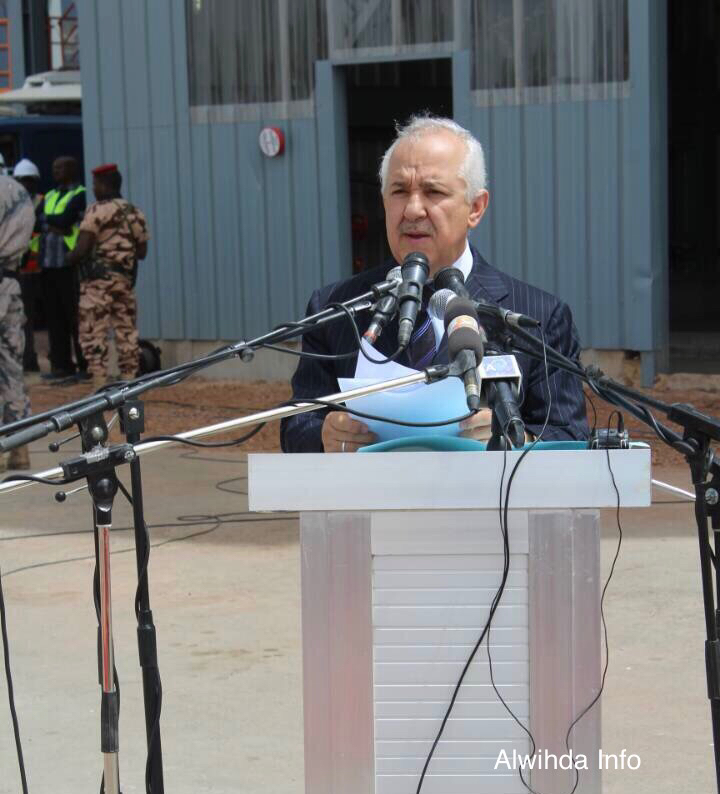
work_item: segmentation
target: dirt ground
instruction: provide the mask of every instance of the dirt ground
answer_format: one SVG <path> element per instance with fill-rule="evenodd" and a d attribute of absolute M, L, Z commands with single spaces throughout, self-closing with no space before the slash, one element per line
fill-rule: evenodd
<path fill-rule="evenodd" d="M 247 511 L 245 452 L 279 449 L 279 422 L 272 422 L 244 446 L 197 455 L 177 447 L 143 461 L 146 510 L 154 542 L 151 579 L 164 685 L 163 753 L 167 791 L 185 792 L 299 794 L 303 789 L 302 663 L 298 523 L 294 515 L 254 515 Z M 710 720 L 704 673 L 702 604 L 692 504 L 655 490 L 651 508 L 622 510 L 623 547 L 605 602 L 611 661 L 602 701 L 603 747 L 607 753 L 627 749 L 643 758 L 641 770 L 603 773 L 603 790 L 609 794 L 674 794 L 678 791 L 710 791 L 713 779 Z M 16 694 L 33 790 L 96 791 L 101 767 L 97 744 L 97 670 L 95 664 L 95 618 L 90 596 L 92 546 L 87 536 L 88 505 L 82 493 L 60 505 L 42 490 L 29 488 L 3 503 L 0 551 L 10 621 Z M 129 507 L 119 500 L 113 561 L 114 623 L 118 667 L 123 683 L 121 758 L 123 792 L 144 791 L 144 733 L 133 605 L 136 576 L 132 540 L 122 533 L 131 523 Z M 147 393 L 147 435 L 180 432 L 271 407 L 290 397 L 287 383 L 195 380 Z M 650 395 L 669 402 L 690 402 L 709 415 L 720 415 L 720 377 L 674 376 L 660 379 Z M 687 489 L 690 481 L 683 457 L 651 438 L 650 429 L 627 418 L 632 438 L 648 440 L 653 448 L 653 477 Z M 15 752 L 6 704 L 0 707 L 0 794 L 17 790 Z M 88 386 L 49 386 L 36 381 L 29 386 L 35 413 L 84 396 Z M 618 539 L 615 510 L 601 510 L 603 580 L 610 570 Z M 52 465 L 56 460 L 43 441 L 33 444 L 33 466 Z M 598 426 L 607 423 L 611 408 L 594 397 Z M 7 702 L 0 675 L 0 705 Z"/>
<path fill-rule="evenodd" d="M 146 435 L 177 433 L 270 408 L 290 398 L 290 388 L 286 382 L 241 382 L 233 380 L 211 380 L 195 377 L 186 382 L 172 387 L 152 390 L 146 394 Z M 648 395 L 668 403 L 690 403 L 703 412 L 715 417 L 720 416 L 720 375 L 675 374 L 658 376 L 655 388 L 643 390 Z M 29 386 L 34 414 L 82 397 L 90 392 L 86 384 L 67 386 L 48 385 L 37 381 Z M 653 449 L 653 466 L 682 465 L 682 457 L 659 440 L 650 428 L 638 420 L 625 414 L 625 423 L 632 439 L 648 441 Z M 279 451 L 279 421 L 270 423 L 242 447 L 243 451 Z M 607 426 L 610 415 L 614 408 L 593 395 L 592 400 L 597 416 L 597 427 Z M 660 413 L 655 411 L 656 418 L 679 433 L 681 428 L 666 421 Z M 591 426 L 595 420 L 593 409 L 588 401 L 588 415 Z M 235 431 L 227 438 L 240 436 L 242 431 Z M 617 422 L 613 417 L 612 426 Z"/>

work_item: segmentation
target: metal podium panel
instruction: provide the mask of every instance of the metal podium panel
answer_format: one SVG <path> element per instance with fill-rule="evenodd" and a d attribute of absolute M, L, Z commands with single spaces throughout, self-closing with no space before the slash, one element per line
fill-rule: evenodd
<path fill-rule="evenodd" d="M 306 792 L 314 794 L 371 794 L 375 791 L 374 780 L 370 519 L 366 513 L 303 513 L 300 519 L 301 553 L 305 768 Z"/>
<path fill-rule="evenodd" d="M 433 510 L 494 509 L 498 503 L 503 454 L 482 452 L 398 452 L 379 454 L 252 454 L 248 455 L 249 509 L 254 511 L 277 510 L 347 510 Z M 511 503 L 513 509 L 553 509 L 614 507 L 617 499 L 608 468 L 608 455 L 606 450 L 555 450 L 532 452 L 525 457 L 513 481 Z M 624 507 L 649 506 L 651 498 L 650 448 L 608 451 Z M 522 452 L 507 452 L 507 472 L 511 471 Z"/>
<path fill-rule="evenodd" d="M 503 571 L 502 541 L 497 510 L 303 513 L 301 519 L 306 793 L 313 794 L 403 794 L 415 791 L 420 774 L 465 663 L 484 626 Z M 533 732 L 538 749 L 561 756 L 565 752 L 564 737 L 572 720 L 597 692 L 600 680 L 600 596 L 599 521 L 597 511 L 509 511 L 510 565 L 506 587 L 490 631 L 493 682 L 520 721 Z M 506 710 L 492 686 L 486 638 L 471 665 L 424 781 L 423 794 L 525 794 L 517 769 L 499 762 L 502 750 L 508 759 L 530 753 L 528 735 Z M 600 794 L 600 775 L 593 767 L 600 744 L 600 709 L 596 705 L 574 730 L 570 747 L 588 756 L 590 769 L 581 773 L 579 794 Z M 534 770 L 526 778 L 537 791 L 569 791 L 573 784 L 564 770 Z"/>
<path fill-rule="evenodd" d="M 451 698 L 456 683 L 488 617 L 490 605 L 501 581 L 503 557 L 498 512 L 485 510 L 398 513 L 380 512 L 372 513 L 373 629 L 376 794 L 403 794 L 416 790 L 419 776 Z M 516 772 L 495 768 L 500 750 L 525 754 L 530 750 L 526 735 L 501 704 L 491 685 L 487 646 L 484 642 L 470 667 L 424 781 L 422 790 L 428 794 L 460 794 L 482 792 L 518 794 L 524 790 Z M 496 612 L 491 635 L 493 678 L 500 692 L 524 723 L 529 718 L 528 572 L 528 519 L 525 511 L 510 512 L 510 570 L 504 596 Z"/>
<path fill-rule="evenodd" d="M 530 725 L 538 749 L 559 757 L 568 753 L 565 741 L 570 726 L 598 694 L 601 682 L 601 616 L 600 527 L 598 511 L 567 511 L 549 513 L 531 512 L 529 517 L 530 593 Z M 579 770 L 579 783 L 575 794 L 600 794 L 601 776 L 597 757 L 601 746 L 601 704 L 599 700 L 578 722 L 569 737 L 569 745 L 575 757 L 581 754 L 586 758 L 588 768 Z M 533 787 L 540 791 L 571 791 L 575 782 L 573 770 L 551 769 L 536 769 L 532 775 Z"/>

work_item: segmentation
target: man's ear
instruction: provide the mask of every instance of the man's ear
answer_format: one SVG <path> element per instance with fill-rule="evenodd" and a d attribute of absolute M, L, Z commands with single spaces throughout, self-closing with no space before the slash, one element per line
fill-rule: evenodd
<path fill-rule="evenodd" d="M 471 203 L 470 208 L 470 212 L 468 218 L 468 228 L 474 228 L 478 225 L 486 210 L 489 202 L 489 192 L 486 190 L 481 190 L 475 197 Z"/>

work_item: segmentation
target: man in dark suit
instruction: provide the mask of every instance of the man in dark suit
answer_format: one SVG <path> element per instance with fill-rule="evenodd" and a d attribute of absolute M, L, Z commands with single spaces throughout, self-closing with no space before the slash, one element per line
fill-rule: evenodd
<path fill-rule="evenodd" d="M 416 250 L 427 255 L 431 279 L 442 267 L 455 266 L 464 273 L 467 289 L 475 297 L 536 318 L 541 322 L 547 344 L 576 361 L 581 348 L 568 306 L 550 294 L 515 279 L 490 266 L 467 241 L 468 232 L 478 225 L 488 205 L 484 157 L 479 141 L 452 120 L 424 116 L 411 118 L 384 156 L 380 173 L 388 242 L 395 261 L 315 291 L 308 304 L 308 314 L 316 313 L 329 303 L 345 301 L 367 290 L 371 285 L 384 279 L 389 268 Z M 376 439 L 364 424 L 341 412 L 322 410 L 292 416 L 281 423 L 281 443 L 285 452 L 352 452 Z M 587 439 L 588 431 L 583 393 L 579 381 L 561 370 L 549 367 L 551 410 L 543 440 Z M 316 398 L 338 391 L 337 378 L 354 376 L 357 357 L 337 359 L 302 358 L 291 383 L 295 399 Z M 540 433 L 548 409 L 548 387 L 543 364 L 520 354 L 517 359 L 523 375 L 522 416 L 530 437 Z M 348 354 L 358 348 L 349 323 L 340 321 L 311 331 L 303 337 L 303 352 L 325 355 Z M 447 339 L 443 338 L 435 350 L 432 340 L 421 361 L 409 354 L 414 342 L 398 361 L 420 368 L 431 363 L 447 363 Z M 483 440 L 490 438 L 491 411 L 484 408 L 463 424 L 462 436 Z M 392 321 L 376 344 L 377 351 L 389 357 L 397 348 L 397 320 Z M 427 316 L 423 309 L 417 318 L 416 329 L 422 328 Z M 359 333 L 369 325 L 369 312 Z"/>

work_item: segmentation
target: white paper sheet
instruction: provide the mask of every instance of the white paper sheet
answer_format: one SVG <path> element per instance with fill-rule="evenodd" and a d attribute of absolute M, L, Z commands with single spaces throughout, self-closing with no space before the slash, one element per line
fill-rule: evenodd
<path fill-rule="evenodd" d="M 460 379 L 452 377 L 433 384 L 419 383 L 347 401 L 348 406 L 367 413 L 410 422 L 436 422 L 466 415 L 467 411 L 464 388 Z M 342 391 L 413 374 L 418 371 L 393 362 L 374 364 L 359 354 L 354 378 L 338 378 L 338 384 Z M 426 428 L 410 427 L 361 418 L 362 422 L 383 441 L 402 437 L 422 435 L 446 435 L 455 436 L 459 434 L 459 423 Z M 363 348 L 375 359 L 383 359 L 382 355 L 363 339 Z"/>

